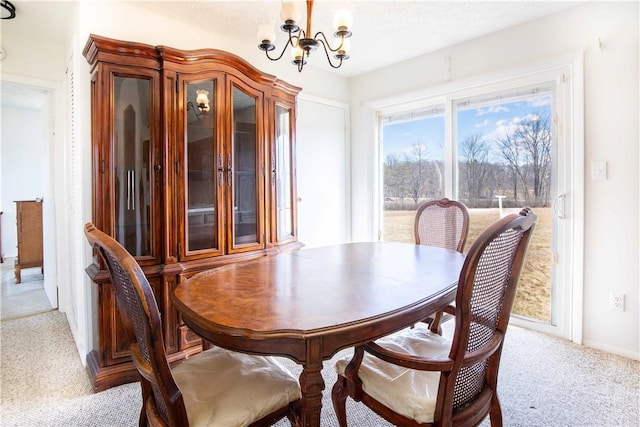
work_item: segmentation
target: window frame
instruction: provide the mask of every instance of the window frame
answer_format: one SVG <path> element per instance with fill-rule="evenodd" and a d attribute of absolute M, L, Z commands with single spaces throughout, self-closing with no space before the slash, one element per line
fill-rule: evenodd
<path fill-rule="evenodd" d="M 563 200 L 565 213 L 571 218 L 570 229 L 561 236 L 562 253 L 571 260 L 561 273 L 562 289 L 553 289 L 558 292 L 552 310 L 556 325 L 516 318 L 512 318 L 512 323 L 560 336 L 582 344 L 584 207 L 584 130 L 583 57 L 579 56 L 558 58 L 516 70 L 508 70 L 463 81 L 446 83 L 440 86 L 368 103 L 375 113 L 375 141 L 373 177 L 375 183 L 372 220 L 378 240 L 382 239 L 383 186 L 382 129 L 381 117 L 391 114 L 400 114 L 444 104 L 445 128 L 445 197 L 457 199 L 457 177 L 454 104 L 458 100 L 524 87 L 552 82 L 553 102 L 552 112 L 558 122 L 557 149 L 562 159 L 555 159 L 553 163 L 569 165 L 569 171 L 557 174 L 554 193 L 568 195 L 570 200 Z"/>

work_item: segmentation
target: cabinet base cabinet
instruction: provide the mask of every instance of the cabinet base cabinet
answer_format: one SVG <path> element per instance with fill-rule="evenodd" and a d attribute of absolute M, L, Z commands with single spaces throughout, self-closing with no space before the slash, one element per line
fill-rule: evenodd
<path fill-rule="evenodd" d="M 112 387 L 140 380 L 138 373 L 131 359 L 129 339 L 117 305 L 115 292 L 104 271 L 100 271 L 96 269 L 87 270 L 97 289 L 99 350 L 93 350 L 87 356 L 87 366 L 95 393 Z M 172 305 L 170 296 L 178 282 L 175 275 L 159 276 L 154 272 L 145 272 L 146 276 L 153 291 L 163 320 L 165 350 L 170 363 L 177 364 L 185 358 L 202 351 L 202 339 L 183 324 L 176 309 Z"/>
<path fill-rule="evenodd" d="M 86 358 L 87 366 L 94 392 L 100 392 L 116 386 L 139 381 L 139 374 L 135 366 L 132 361 L 127 362 L 123 362 L 108 366 L 102 366 L 100 353 L 95 350 L 89 353 Z M 175 353 L 168 355 L 169 363 L 173 366 L 178 364 L 185 359 L 202 351 L 202 345 L 195 347 L 191 347 L 179 353 Z"/>

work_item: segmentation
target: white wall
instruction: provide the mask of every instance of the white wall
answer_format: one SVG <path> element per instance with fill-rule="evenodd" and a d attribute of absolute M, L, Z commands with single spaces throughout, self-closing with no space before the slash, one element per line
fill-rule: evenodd
<path fill-rule="evenodd" d="M 374 111 L 368 103 L 398 94 L 414 92 L 475 80 L 480 76 L 491 75 L 562 56 L 584 55 L 584 133 L 585 171 L 593 160 L 606 160 L 609 168 L 608 180 L 596 182 L 587 179 L 585 183 L 585 231 L 583 343 L 630 357 L 640 358 L 639 341 L 639 218 L 639 130 L 638 126 L 639 106 L 639 3 L 598 3 L 585 3 L 565 11 L 351 79 L 352 131 L 352 214 L 354 240 L 374 240 L 373 154 L 375 123 Z M 613 313 L 607 305 L 611 291 L 626 294 L 626 311 Z M 449 74 L 445 57 L 451 58 Z M 597 48 L 599 39 L 603 48 Z"/>
<path fill-rule="evenodd" d="M 43 197 L 45 193 L 45 179 L 49 178 L 44 174 L 48 170 L 47 159 L 47 137 L 46 133 L 48 118 L 48 111 L 4 107 L 2 111 L 0 147 L 2 162 L 0 168 L 1 174 L 0 178 L 2 191 L 0 208 L 3 212 L 2 245 L 3 252 L 5 257 L 17 257 L 17 250 L 16 205 L 13 201 L 32 200 Z"/>

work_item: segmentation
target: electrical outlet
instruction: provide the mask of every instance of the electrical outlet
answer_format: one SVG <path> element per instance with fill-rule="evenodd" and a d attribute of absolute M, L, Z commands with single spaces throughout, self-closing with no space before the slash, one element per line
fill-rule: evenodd
<path fill-rule="evenodd" d="M 624 311 L 624 302 L 625 298 L 624 294 L 611 294 L 610 297 L 610 306 L 611 310 L 616 311 Z"/>

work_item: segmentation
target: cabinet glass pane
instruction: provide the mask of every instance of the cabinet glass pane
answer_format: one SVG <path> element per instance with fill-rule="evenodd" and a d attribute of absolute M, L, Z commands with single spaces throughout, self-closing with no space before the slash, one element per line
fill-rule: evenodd
<path fill-rule="evenodd" d="M 234 244 L 241 244 L 254 243 L 258 241 L 257 230 L 257 192 L 256 159 L 257 155 L 256 124 L 256 98 L 248 95 L 234 85 L 233 90 L 233 133 L 232 137 L 233 177 L 233 228 Z"/>
<path fill-rule="evenodd" d="M 213 103 L 215 90 L 215 80 L 193 84 L 187 84 L 185 117 L 186 133 L 185 161 L 186 165 L 186 196 L 187 214 L 186 223 L 188 251 L 193 251 L 214 248 L 218 248 L 217 219 L 216 210 L 217 190 L 216 171 L 223 161 L 216 151 L 215 107 Z"/>
<path fill-rule="evenodd" d="M 151 187 L 150 140 L 150 98 L 150 81 L 142 78 L 114 77 L 114 134 L 115 142 L 113 155 L 115 171 L 115 238 L 133 255 L 138 257 L 151 255 Z"/>
<path fill-rule="evenodd" d="M 287 239 L 293 235 L 293 223 L 292 219 L 293 213 L 291 191 L 292 176 L 291 153 L 290 116 L 290 110 L 278 105 L 276 108 L 276 132 L 275 161 L 273 166 L 275 167 L 275 174 L 277 221 L 277 240 L 279 241 Z"/>

